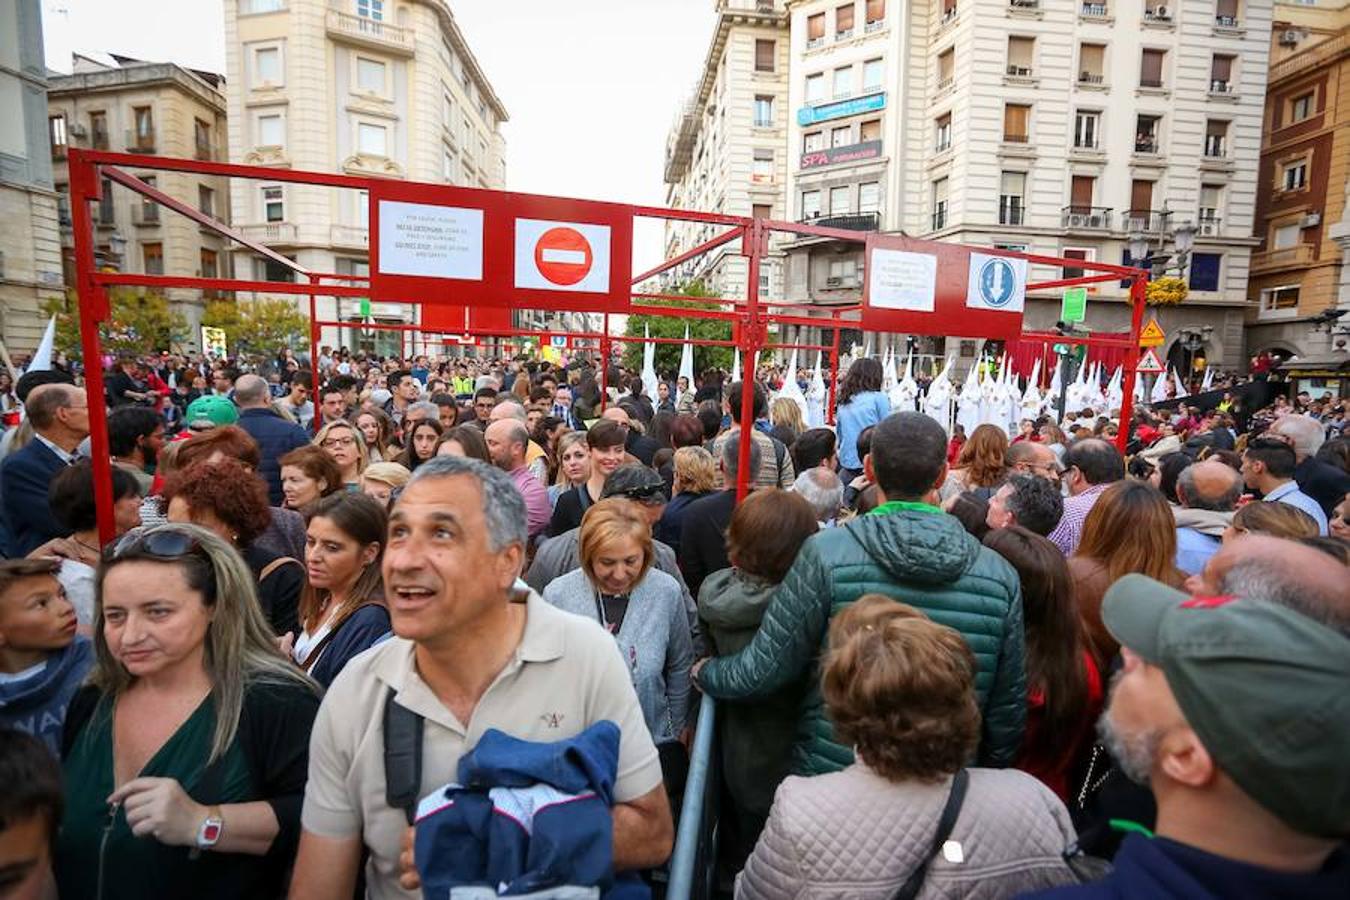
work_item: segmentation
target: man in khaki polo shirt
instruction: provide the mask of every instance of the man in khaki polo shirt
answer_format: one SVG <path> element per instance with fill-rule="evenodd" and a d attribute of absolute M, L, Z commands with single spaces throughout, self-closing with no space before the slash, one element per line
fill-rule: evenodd
<path fill-rule="evenodd" d="M 754 445 L 760 449 L 760 464 L 753 469 L 752 488 L 771 488 L 776 487 L 786 490 L 792 487 L 796 477 L 790 452 L 782 442 L 756 428 L 752 421 L 750 430 Z M 741 430 L 742 398 L 743 382 L 734 382 L 727 390 L 724 406 L 732 421 L 731 426 L 707 445 L 715 460 L 720 460 L 725 442 Z M 767 414 L 767 398 L 763 388 L 758 383 L 753 383 L 753 414 L 756 422 Z M 726 483 L 719 467 L 715 485 L 719 490 L 736 488 L 736 483 Z"/>
<path fill-rule="evenodd" d="M 351 661 L 328 690 L 313 730 L 300 845 L 290 892 L 292 900 L 328 900 L 352 896 L 364 847 L 370 851 L 365 883 L 372 898 L 415 898 L 417 893 L 400 886 L 399 848 L 407 827 L 404 811 L 386 803 L 383 722 L 387 692 L 395 688 L 397 703 L 424 718 L 421 797 L 455 779 L 459 760 L 492 727 L 528 741 L 554 741 L 574 736 L 599 720 L 611 720 L 622 730 L 614 806 L 613 862 L 616 872 L 649 867 L 663 863 L 671 849 L 673 828 L 657 756 L 626 667 L 610 636 L 591 621 L 556 610 L 533 593 L 522 603 L 513 589 L 524 559 L 527 511 L 508 475 L 477 460 L 440 456 L 422 465 L 393 510 L 383 564 L 385 591 L 395 636 Z"/>

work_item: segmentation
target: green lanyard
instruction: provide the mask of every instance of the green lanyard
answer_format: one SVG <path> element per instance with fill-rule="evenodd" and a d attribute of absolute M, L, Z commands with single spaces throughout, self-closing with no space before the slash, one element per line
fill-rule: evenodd
<path fill-rule="evenodd" d="M 871 516 L 886 515 L 900 511 L 911 511 L 942 515 L 943 511 L 939 507 L 921 502 L 896 500 L 887 502 L 880 505 L 867 514 Z"/>

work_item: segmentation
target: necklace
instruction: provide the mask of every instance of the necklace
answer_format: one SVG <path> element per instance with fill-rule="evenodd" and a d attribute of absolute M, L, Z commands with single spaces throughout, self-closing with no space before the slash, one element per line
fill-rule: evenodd
<path fill-rule="evenodd" d="M 98 546 L 91 545 L 83 541 L 77 537 L 72 536 L 74 542 L 97 557 L 102 552 Z"/>

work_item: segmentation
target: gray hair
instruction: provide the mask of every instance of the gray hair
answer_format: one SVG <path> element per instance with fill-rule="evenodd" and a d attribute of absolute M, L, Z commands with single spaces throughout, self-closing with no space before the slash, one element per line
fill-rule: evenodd
<path fill-rule="evenodd" d="M 254 374 L 246 374 L 240 376 L 235 382 L 234 389 L 235 393 L 234 398 L 237 405 L 241 406 L 251 406 L 266 405 L 270 399 L 270 391 L 267 382 L 259 376 Z"/>
<path fill-rule="evenodd" d="M 527 514 L 525 502 L 517 487 L 507 474 L 494 466 L 472 458 L 448 456 L 436 456 L 421 464 L 412 475 L 409 485 L 432 479 L 467 475 L 477 480 L 481 491 L 482 510 L 487 527 L 489 547 L 495 553 L 512 544 L 526 545 L 527 539 Z"/>
<path fill-rule="evenodd" d="M 418 401 L 409 405 L 405 413 L 420 412 L 425 414 L 428 419 L 434 420 L 438 420 L 440 413 L 440 408 L 435 404 L 428 401 Z"/>
<path fill-rule="evenodd" d="M 1190 465 L 1183 469 L 1177 479 L 1177 492 L 1183 506 L 1192 509 L 1225 512 L 1232 512 L 1235 508 L 1244 486 L 1241 474 L 1224 464 L 1224 468 L 1231 474 L 1229 484 L 1222 494 L 1206 497 L 1195 485 L 1197 465 Z"/>
<path fill-rule="evenodd" d="M 1255 601 L 1272 603 L 1286 607 L 1350 638 L 1350 609 L 1346 609 L 1342 596 L 1329 593 L 1323 585 L 1314 584 L 1311 579 L 1299 578 L 1291 572 L 1289 562 L 1258 557 L 1238 561 L 1223 574 L 1220 580 L 1221 593 Z"/>
<path fill-rule="evenodd" d="M 506 411 L 503 414 L 523 422 L 527 421 L 527 415 L 524 406 L 514 398 L 508 397 L 501 397 L 494 406 L 494 411 L 505 407 Z"/>
<path fill-rule="evenodd" d="M 1290 414 L 1281 417 L 1272 424 L 1271 429 L 1275 433 L 1284 435 L 1291 439 L 1296 455 L 1299 459 L 1315 455 L 1324 443 L 1326 438 L 1325 430 L 1321 423 L 1305 415 Z"/>
<path fill-rule="evenodd" d="M 723 445 L 721 455 L 721 463 L 728 482 L 738 477 L 739 468 L 740 432 L 729 437 Z M 752 473 L 758 473 L 762 463 L 762 451 L 759 445 L 752 439 L 750 445 L 750 455 L 749 466 Z"/>
<path fill-rule="evenodd" d="M 843 501 L 844 485 L 836 473 L 823 467 L 815 467 L 804 471 L 798 475 L 794 482 L 792 490 L 800 495 L 810 504 L 818 520 L 829 521 L 838 516 Z"/>

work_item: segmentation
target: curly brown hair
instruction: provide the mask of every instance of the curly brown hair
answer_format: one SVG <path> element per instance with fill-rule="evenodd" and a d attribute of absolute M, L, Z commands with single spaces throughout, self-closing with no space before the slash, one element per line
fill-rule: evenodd
<path fill-rule="evenodd" d="M 983 424 L 976 428 L 962 448 L 955 467 L 964 472 L 964 484 L 969 489 L 992 486 L 1001 482 L 1007 471 L 1005 458 L 1009 447 L 1008 437 L 1001 427 L 990 424 Z"/>
<path fill-rule="evenodd" d="M 176 498 L 182 498 L 193 513 L 211 510 L 234 533 L 237 546 L 245 548 L 268 528 L 271 520 L 266 483 L 242 463 L 233 459 L 221 459 L 210 462 L 198 462 L 172 473 L 165 482 L 162 494 L 165 509 Z"/>
<path fill-rule="evenodd" d="M 862 596 L 831 621 L 828 653 L 823 666 L 822 693 L 839 740 L 856 747 L 860 758 L 878 774 L 892 781 L 915 780 L 934 782 L 956 773 L 973 755 L 979 739 L 981 719 L 974 689 L 975 660 L 963 637 L 953 629 L 933 622 L 917 609 L 876 593 Z"/>
<path fill-rule="evenodd" d="M 221 426 L 195 435 L 180 445 L 176 462 L 178 466 L 185 469 L 199 462 L 205 461 L 218 452 L 229 458 L 237 460 L 250 469 L 256 469 L 260 463 L 260 451 L 257 443 L 250 434 L 237 426 Z"/>

